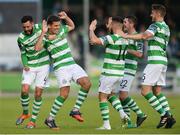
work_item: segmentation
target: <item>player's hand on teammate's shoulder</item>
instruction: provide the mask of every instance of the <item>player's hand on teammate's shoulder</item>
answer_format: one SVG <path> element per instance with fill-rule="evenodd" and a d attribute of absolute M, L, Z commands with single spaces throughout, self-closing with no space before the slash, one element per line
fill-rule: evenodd
<path fill-rule="evenodd" d="M 63 11 L 62 11 L 58 13 L 59 18 L 62 19 L 66 19 L 68 17 L 66 13 Z"/>
<path fill-rule="evenodd" d="M 96 29 L 97 21 L 96 19 L 92 21 L 89 27 L 89 31 L 90 30 L 94 31 Z"/>
<path fill-rule="evenodd" d="M 47 22 L 48 21 L 44 20 L 42 22 L 42 33 L 45 34 L 48 30 Z"/>

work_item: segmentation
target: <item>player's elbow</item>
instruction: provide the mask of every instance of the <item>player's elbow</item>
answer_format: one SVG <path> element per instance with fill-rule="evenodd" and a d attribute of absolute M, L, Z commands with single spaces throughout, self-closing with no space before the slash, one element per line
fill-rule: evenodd
<path fill-rule="evenodd" d="M 69 31 L 71 31 L 75 29 L 75 25 L 73 23 L 70 27 L 69 25 Z"/>
<path fill-rule="evenodd" d="M 138 58 L 142 58 L 143 57 L 143 53 L 138 53 L 137 56 Z"/>

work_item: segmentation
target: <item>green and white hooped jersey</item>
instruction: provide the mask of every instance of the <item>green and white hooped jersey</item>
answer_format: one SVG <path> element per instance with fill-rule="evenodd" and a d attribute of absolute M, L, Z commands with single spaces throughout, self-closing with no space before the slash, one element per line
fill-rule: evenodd
<path fill-rule="evenodd" d="M 44 43 L 43 43 L 45 48 L 47 49 L 50 54 L 51 59 L 53 62 L 53 66 L 54 70 L 56 70 L 62 67 L 65 67 L 70 65 L 75 64 L 75 62 L 72 56 L 70 48 L 68 44 L 67 38 L 66 38 L 68 31 L 68 26 L 66 25 L 61 25 L 60 28 L 58 35 L 57 33 L 57 38 L 53 40 L 49 40 L 46 38 L 44 39 Z"/>
<path fill-rule="evenodd" d="M 35 49 L 34 48 L 37 41 L 41 33 L 41 25 L 37 24 L 35 24 L 33 29 L 33 33 L 31 35 L 27 35 L 23 32 L 21 33 L 20 34 L 17 41 L 18 43 L 19 49 L 20 47 L 21 54 L 25 56 L 27 60 L 26 64 L 28 64 L 23 66 L 34 67 L 39 67 L 44 65 L 48 65 L 49 63 L 49 56 L 47 51 L 45 50 L 47 49 L 43 49 L 40 51 L 35 51 Z M 23 64 L 25 63 L 24 61 Z"/>
<path fill-rule="evenodd" d="M 112 34 L 114 35 L 108 35 L 100 38 L 100 39 L 102 43 L 105 47 L 105 51 L 104 62 L 102 71 L 102 75 L 109 76 L 113 76 L 122 77 L 124 76 L 125 60 L 125 56 L 127 52 L 128 42 L 129 41 L 125 39 L 116 34 Z"/>
<path fill-rule="evenodd" d="M 150 25 L 148 29 L 146 30 L 149 32 L 153 34 L 154 36 L 154 37 L 148 40 L 148 64 L 160 64 L 167 65 L 168 60 L 167 59 L 166 48 L 168 44 L 170 36 L 170 31 L 168 26 L 164 21 L 162 22 L 156 22 Z"/>
<path fill-rule="evenodd" d="M 137 69 L 138 60 L 139 58 L 129 53 L 127 53 L 125 59 L 125 74 L 126 74 L 130 75 L 135 76 Z M 129 39 L 128 42 L 129 40 L 129 44 L 128 49 L 137 51 L 142 53 L 143 51 L 143 41 L 141 40 L 135 40 Z"/>

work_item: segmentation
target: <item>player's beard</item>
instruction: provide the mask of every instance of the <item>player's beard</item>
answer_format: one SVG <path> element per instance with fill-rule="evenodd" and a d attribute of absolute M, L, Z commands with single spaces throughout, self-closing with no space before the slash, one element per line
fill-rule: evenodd
<path fill-rule="evenodd" d="M 30 30 L 24 31 L 26 33 L 24 34 L 31 35 L 33 31 L 33 29 Z"/>

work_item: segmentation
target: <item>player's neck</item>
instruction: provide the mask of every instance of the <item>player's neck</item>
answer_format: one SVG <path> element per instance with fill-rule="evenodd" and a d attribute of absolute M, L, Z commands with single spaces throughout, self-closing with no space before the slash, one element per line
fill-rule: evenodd
<path fill-rule="evenodd" d="M 156 22 L 163 22 L 164 20 L 164 18 L 160 17 L 156 19 Z"/>
<path fill-rule="evenodd" d="M 120 29 L 113 29 L 113 33 L 116 34 L 122 33 L 122 30 Z"/>
<path fill-rule="evenodd" d="M 132 34 L 136 32 L 137 31 L 133 28 L 128 30 L 128 34 Z"/>

